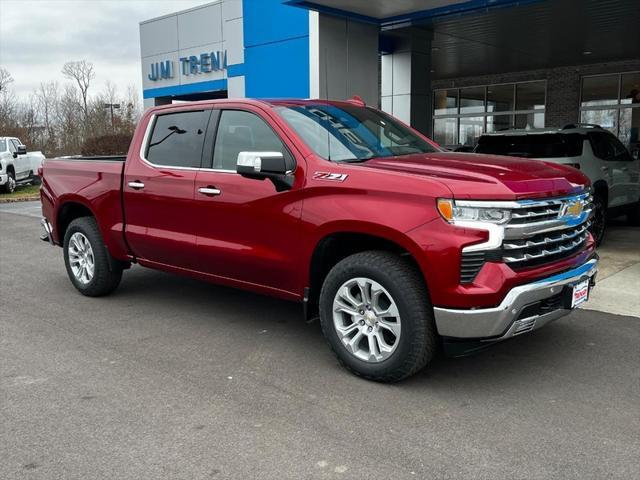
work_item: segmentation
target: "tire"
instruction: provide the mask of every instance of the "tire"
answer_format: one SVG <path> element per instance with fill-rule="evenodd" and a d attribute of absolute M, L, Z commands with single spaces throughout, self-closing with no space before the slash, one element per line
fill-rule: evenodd
<path fill-rule="evenodd" d="M 639 201 L 634 205 L 636 206 L 632 206 L 627 216 L 628 223 L 633 226 L 640 226 L 640 201 Z"/>
<path fill-rule="evenodd" d="M 118 286 L 121 280 L 123 269 L 122 264 L 112 260 L 105 246 L 95 219 L 91 217 L 81 217 L 72 221 L 65 232 L 63 247 L 65 264 L 69 278 L 77 290 L 84 295 L 92 297 L 103 296 L 113 292 Z M 89 249 L 85 248 L 88 243 Z"/>
<path fill-rule="evenodd" d="M 604 238 L 606 227 L 606 205 L 602 197 L 596 196 L 593 201 L 594 207 L 594 214 L 589 229 L 595 241 L 596 246 L 600 246 Z"/>
<path fill-rule="evenodd" d="M 437 350 L 437 335 L 432 307 L 423 277 L 416 267 L 407 260 L 393 253 L 382 251 L 368 251 L 349 256 L 335 265 L 327 275 L 320 293 L 320 320 L 324 336 L 341 364 L 352 373 L 370 380 L 382 382 L 397 382 L 414 374 L 427 365 Z M 379 358 L 372 358 L 370 337 L 383 338 L 386 347 L 391 346 L 391 351 L 382 352 L 380 340 L 374 340 Z M 365 296 L 378 298 L 363 303 L 363 308 L 355 307 L 358 302 L 362 303 L 362 289 L 360 284 L 364 282 L 366 291 L 366 280 L 373 282 Z M 346 284 L 354 303 L 349 304 L 340 294 L 344 290 Z M 391 321 L 391 317 L 379 315 L 386 308 L 387 314 L 398 313 L 397 322 Z M 344 311 L 336 312 L 333 305 L 348 305 L 350 313 Z M 359 333 L 361 340 L 350 350 L 345 343 L 353 343 Z M 393 335 L 390 328 L 394 325 L 400 335 Z M 365 309 L 368 303 L 373 307 L 368 313 Z M 339 335 L 337 324 L 344 330 Z M 355 348 L 359 348 L 357 353 L 352 352 Z M 344 335 L 348 329 L 352 333 Z"/>
<path fill-rule="evenodd" d="M 31 184 L 35 186 L 40 186 L 42 182 L 40 176 L 36 175 L 32 173 L 31 178 Z"/>
<path fill-rule="evenodd" d="M 13 193 L 15 190 L 16 186 L 15 175 L 12 171 L 8 171 L 7 174 L 8 174 L 8 178 L 7 182 L 3 187 L 3 191 L 6 193 Z"/>

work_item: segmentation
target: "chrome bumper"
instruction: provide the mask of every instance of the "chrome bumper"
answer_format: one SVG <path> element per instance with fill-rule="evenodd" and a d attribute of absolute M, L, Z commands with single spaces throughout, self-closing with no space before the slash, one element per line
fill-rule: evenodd
<path fill-rule="evenodd" d="M 565 287 L 585 279 L 590 278 L 592 284 L 597 271 L 597 265 L 598 259 L 594 258 L 582 265 L 569 271 L 528 284 L 519 286 L 511 289 L 500 305 L 494 308 L 480 309 L 452 309 L 435 307 L 434 310 L 437 329 L 439 334 L 444 337 L 471 339 L 483 339 L 488 342 L 501 340 L 539 328 L 551 321 L 566 315 L 572 311 L 561 304 L 558 309 L 542 314 L 522 316 L 524 309 L 541 301 L 562 293 Z"/>
<path fill-rule="evenodd" d="M 48 220 L 46 218 L 42 218 L 40 222 L 42 228 L 43 228 L 44 232 L 40 237 L 40 239 L 44 241 L 48 241 L 51 245 L 55 245 L 53 240 L 52 233 L 52 227 Z"/>

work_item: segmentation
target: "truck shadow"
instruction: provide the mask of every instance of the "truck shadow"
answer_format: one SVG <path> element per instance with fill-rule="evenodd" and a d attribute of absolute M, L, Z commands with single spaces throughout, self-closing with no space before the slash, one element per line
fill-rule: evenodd
<path fill-rule="evenodd" d="M 119 290 L 112 296 L 103 301 L 133 304 L 140 302 L 153 302 L 155 311 L 161 312 L 170 308 L 184 313 L 174 321 L 187 324 L 204 322 L 217 326 L 233 323 L 233 328 L 241 330 L 249 344 L 260 330 L 284 335 L 274 341 L 283 343 L 277 349 L 286 351 L 286 361 L 303 362 L 319 374 L 335 376 L 336 370 L 342 372 L 342 382 L 362 382 L 341 369 L 326 345 L 318 322 L 304 321 L 301 305 L 251 293 L 139 268 L 134 268 L 126 274 Z M 587 368 L 591 368 L 605 329 L 598 326 L 599 312 L 578 311 L 539 330 L 501 343 L 468 357 L 452 358 L 440 354 L 423 372 L 403 382 L 386 388 L 409 390 L 430 390 L 463 388 L 465 394 L 513 388 L 530 382 L 537 383 L 542 378 L 587 377 Z"/>

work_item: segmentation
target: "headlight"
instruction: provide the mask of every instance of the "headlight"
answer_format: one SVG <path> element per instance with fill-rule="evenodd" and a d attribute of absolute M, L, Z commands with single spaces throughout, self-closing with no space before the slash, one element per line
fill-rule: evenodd
<path fill-rule="evenodd" d="M 450 223 L 463 222 L 479 222 L 497 224 L 503 224 L 509 221 L 511 217 L 511 211 L 507 209 L 461 206 L 457 206 L 454 200 L 448 199 L 438 199 L 437 204 L 438 211 L 445 220 Z"/>

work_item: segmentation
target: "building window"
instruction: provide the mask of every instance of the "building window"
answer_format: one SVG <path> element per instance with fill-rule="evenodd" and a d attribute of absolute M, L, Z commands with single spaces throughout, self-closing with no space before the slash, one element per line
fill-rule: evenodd
<path fill-rule="evenodd" d="M 627 73 L 586 76 L 582 77 L 582 84 L 580 110 L 580 119 L 581 123 L 597 124 L 615 134 L 629 150 L 632 154 L 640 149 L 640 71 Z"/>
<path fill-rule="evenodd" d="M 526 82 L 448 89 L 434 90 L 433 123 L 434 140 L 443 146 L 454 148 L 458 146 L 474 147 L 481 133 L 517 128 L 544 128 L 546 96 L 546 81 L 532 81 Z"/>

